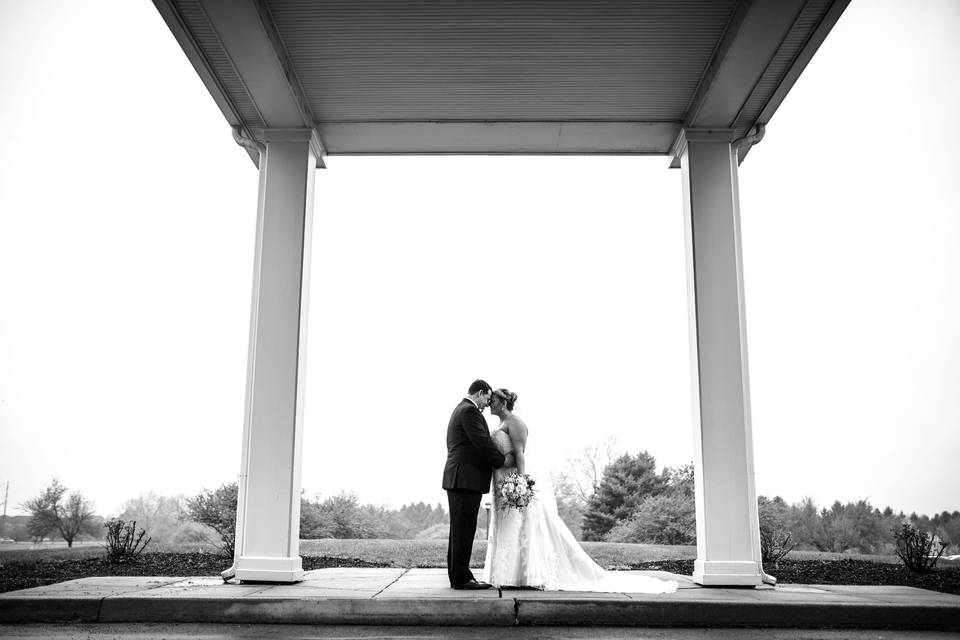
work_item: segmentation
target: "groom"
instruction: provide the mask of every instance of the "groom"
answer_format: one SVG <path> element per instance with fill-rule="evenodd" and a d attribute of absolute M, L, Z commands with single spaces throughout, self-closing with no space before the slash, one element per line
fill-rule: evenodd
<path fill-rule="evenodd" d="M 453 589 L 489 589 L 491 584 L 476 581 L 469 567 L 481 498 L 490 488 L 492 469 L 503 467 L 504 456 L 495 445 L 490 435 L 487 424 L 482 412 L 490 402 L 492 389 L 488 383 L 482 380 L 475 380 L 469 387 L 468 394 L 454 410 L 448 425 L 446 438 L 447 448 L 447 458 L 443 474 L 442 488 L 447 491 L 450 521 L 447 561 L 450 584 Z"/>

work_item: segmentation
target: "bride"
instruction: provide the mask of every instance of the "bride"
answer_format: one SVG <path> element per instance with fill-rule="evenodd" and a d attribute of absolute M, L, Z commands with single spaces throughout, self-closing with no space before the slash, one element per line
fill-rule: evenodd
<path fill-rule="evenodd" d="M 484 571 L 486 581 L 498 587 L 529 587 L 546 590 L 648 593 L 667 593 L 677 590 L 677 583 L 631 573 L 605 571 L 588 556 L 559 517 L 553 491 L 544 470 L 531 470 L 527 453 L 528 427 L 513 411 L 518 395 L 504 388 L 493 391 L 490 408 L 492 413 L 501 419 L 500 426 L 492 435 L 495 444 L 506 457 L 504 466 L 494 471 L 492 492 L 494 504 L 490 512 L 490 529 Z M 497 490 L 500 482 L 513 472 L 530 474 L 536 482 L 533 500 L 522 510 L 507 505 Z"/>

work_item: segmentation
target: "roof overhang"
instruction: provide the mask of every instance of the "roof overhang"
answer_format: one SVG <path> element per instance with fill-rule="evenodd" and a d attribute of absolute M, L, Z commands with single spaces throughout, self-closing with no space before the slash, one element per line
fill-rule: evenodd
<path fill-rule="evenodd" d="M 323 154 L 605 154 L 673 155 L 675 167 L 686 129 L 723 130 L 736 140 L 767 124 L 850 0 L 491 0 L 481 3 L 433 0 L 153 0 L 229 124 L 240 127 L 245 136 L 263 142 L 263 129 L 313 129 Z M 750 145 L 741 145 L 741 161 Z"/>

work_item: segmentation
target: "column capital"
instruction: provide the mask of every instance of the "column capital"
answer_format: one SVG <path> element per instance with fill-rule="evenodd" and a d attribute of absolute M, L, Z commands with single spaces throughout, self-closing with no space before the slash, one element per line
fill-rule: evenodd
<path fill-rule="evenodd" d="M 735 138 L 735 130 L 726 128 L 708 128 L 686 127 L 680 130 L 675 139 L 671 147 L 670 154 L 672 157 L 670 168 L 679 168 L 682 155 L 686 150 L 689 142 L 703 142 L 732 143 Z"/>
<path fill-rule="evenodd" d="M 316 168 L 326 168 L 322 158 L 325 154 L 325 150 L 319 137 L 315 129 L 307 128 L 265 128 L 256 130 L 256 136 L 266 143 L 282 142 L 309 142 L 311 149 L 316 157 L 317 161 Z"/>

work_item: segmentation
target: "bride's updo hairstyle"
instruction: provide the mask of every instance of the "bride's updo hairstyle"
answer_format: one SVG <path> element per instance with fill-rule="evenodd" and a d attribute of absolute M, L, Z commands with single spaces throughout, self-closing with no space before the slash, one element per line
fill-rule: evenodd
<path fill-rule="evenodd" d="M 512 392 L 505 388 L 501 388 L 494 391 L 493 393 L 504 402 L 507 410 L 512 411 L 518 397 L 516 393 Z"/>

